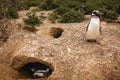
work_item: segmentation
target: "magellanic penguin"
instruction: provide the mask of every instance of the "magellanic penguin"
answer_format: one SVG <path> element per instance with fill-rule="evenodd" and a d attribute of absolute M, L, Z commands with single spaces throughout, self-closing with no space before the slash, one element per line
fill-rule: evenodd
<path fill-rule="evenodd" d="M 94 10 L 92 13 L 91 18 L 86 30 L 86 40 L 89 42 L 96 42 L 97 40 L 98 39 L 99 39 L 101 32 L 100 22 L 100 18 L 99 18 L 101 13 L 97 10 Z"/>
<path fill-rule="evenodd" d="M 35 68 L 31 68 L 31 70 L 33 73 L 33 77 L 36 78 L 44 78 L 49 76 L 50 70 L 48 67 L 46 70 L 39 70 L 41 69 L 36 70 Z"/>

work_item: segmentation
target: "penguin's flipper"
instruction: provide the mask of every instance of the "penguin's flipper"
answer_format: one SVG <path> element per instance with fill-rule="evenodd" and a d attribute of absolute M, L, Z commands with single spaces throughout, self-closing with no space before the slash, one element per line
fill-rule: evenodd
<path fill-rule="evenodd" d="M 86 31 L 88 31 L 88 28 L 90 24 L 91 20 L 91 18 L 87 26 Z"/>
<path fill-rule="evenodd" d="M 87 32 L 89 25 L 88 23 L 86 30 Z M 89 23 L 90 23 L 90 22 L 89 21 Z"/>

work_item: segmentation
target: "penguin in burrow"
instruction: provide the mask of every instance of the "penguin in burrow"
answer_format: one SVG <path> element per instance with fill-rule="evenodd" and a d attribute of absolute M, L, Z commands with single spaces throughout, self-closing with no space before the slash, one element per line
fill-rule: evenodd
<path fill-rule="evenodd" d="M 33 73 L 33 77 L 36 78 L 44 78 L 49 76 L 51 70 L 49 68 L 43 69 L 45 70 L 37 69 L 34 67 L 32 67 L 31 70 Z"/>
<path fill-rule="evenodd" d="M 97 10 L 94 10 L 92 13 L 89 23 L 87 27 L 85 36 L 86 40 L 86 41 L 91 42 L 97 42 L 97 41 L 99 38 L 101 34 L 100 20 L 100 18 L 101 12 Z"/>

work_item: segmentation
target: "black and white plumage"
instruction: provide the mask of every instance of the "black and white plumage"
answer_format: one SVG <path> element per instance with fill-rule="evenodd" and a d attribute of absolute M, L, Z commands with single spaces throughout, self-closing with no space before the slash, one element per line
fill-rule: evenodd
<path fill-rule="evenodd" d="M 94 10 L 92 13 L 91 18 L 86 30 L 86 40 L 89 41 L 96 41 L 100 36 L 100 32 L 101 34 L 100 30 L 101 32 L 100 27 L 100 18 L 99 17 L 101 13 L 97 10 Z"/>
<path fill-rule="evenodd" d="M 48 77 L 50 73 L 50 69 L 48 68 L 44 70 L 39 69 L 31 68 L 31 70 L 33 73 L 33 77 L 36 78 L 43 78 Z"/>

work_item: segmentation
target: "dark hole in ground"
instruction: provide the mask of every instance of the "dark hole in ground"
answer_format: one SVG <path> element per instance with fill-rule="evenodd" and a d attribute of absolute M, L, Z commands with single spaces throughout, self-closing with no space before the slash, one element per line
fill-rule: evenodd
<path fill-rule="evenodd" d="M 57 38 L 61 37 L 62 33 L 64 30 L 61 28 L 52 27 L 50 30 L 51 35 L 55 38 Z"/>
<path fill-rule="evenodd" d="M 21 77 L 19 78 L 42 78 L 49 77 L 52 73 L 53 69 L 50 67 L 42 63 L 38 62 L 31 62 L 33 63 L 29 63 L 25 64 L 22 68 L 20 68 L 19 72 L 20 72 L 19 76 Z M 45 72 L 48 68 L 50 70 L 46 72 L 48 73 L 43 74 L 46 75 L 42 77 L 34 76 L 33 76 L 36 71 L 40 70 L 44 71 L 45 69 Z M 33 71 L 31 70 L 34 69 Z"/>

